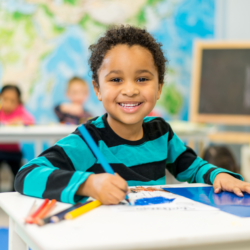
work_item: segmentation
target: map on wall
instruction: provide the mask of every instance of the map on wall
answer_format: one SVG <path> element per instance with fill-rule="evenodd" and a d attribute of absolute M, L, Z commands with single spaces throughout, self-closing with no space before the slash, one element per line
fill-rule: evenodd
<path fill-rule="evenodd" d="M 68 80 L 74 76 L 82 77 L 89 83 L 90 93 L 86 108 L 95 116 L 103 114 L 105 110 L 95 96 L 91 86 L 91 74 L 88 64 L 88 46 L 99 38 L 111 24 L 129 24 L 146 28 L 159 41 L 163 44 L 164 52 L 169 61 L 168 70 L 162 95 L 156 107 L 156 111 L 166 119 L 187 119 L 189 102 L 192 58 L 192 48 L 194 39 L 214 38 L 214 0 L 203 1 L 197 0 L 91 0 L 0 0 L 0 86 L 9 83 L 15 83 L 19 85 L 22 91 L 24 101 L 29 111 L 34 114 L 37 123 L 49 123 L 57 121 L 53 108 L 61 102 L 66 100 L 65 93 Z"/>

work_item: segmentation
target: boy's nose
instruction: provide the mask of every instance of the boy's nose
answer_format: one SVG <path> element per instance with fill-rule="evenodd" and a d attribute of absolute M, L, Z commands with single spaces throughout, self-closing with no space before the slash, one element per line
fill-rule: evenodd
<path fill-rule="evenodd" d="M 124 95 L 131 96 L 138 95 L 139 93 L 139 89 L 137 85 L 138 84 L 136 84 L 132 82 L 128 82 L 124 84 L 121 92 Z"/>

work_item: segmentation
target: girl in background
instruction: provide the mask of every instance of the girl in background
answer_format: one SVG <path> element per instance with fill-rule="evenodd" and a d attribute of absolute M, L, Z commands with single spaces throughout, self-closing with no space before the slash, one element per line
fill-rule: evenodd
<path fill-rule="evenodd" d="M 3 87 L 0 92 L 0 126 L 7 125 L 29 125 L 34 124 L 34 119 L 31 114 L 27 112 L 22 104 L 21 97 L 21 92 L 18 87 L 14 85 L 8 84 Z M 19 144 L 15 143 L 0 143 L 0 164 L 5 161 L 10 167 L 15 178 L 18 171 L 21 166 L 22 153 L 20 149 Z"/>

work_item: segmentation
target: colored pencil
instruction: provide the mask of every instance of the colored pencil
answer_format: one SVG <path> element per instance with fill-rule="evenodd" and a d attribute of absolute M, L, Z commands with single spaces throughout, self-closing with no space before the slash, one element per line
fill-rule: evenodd
<path fill-rule="evenodd" d="M 74 210 L 75 209 L 87 204 L 92 201 L 88 201 L 84 203 L 78 203 L 58 213 L 45 218 L 39 221 L 39 225 L 42 226 L 49 223 L 56 223 L 60 221 L 64 220 L 64 215 L 69 212 Z"/>
<path fill-rule="evenodd" d="M 86 141 L 86 142 L 95 156 L 96 156 L 104 170 L 106 172 L 113 175 L 116 173 L 114 171 L 104 157 L 99 149 L 91 136 L 87 130 L 84 125 L 82 125 L 78 127 L 78 129 L 82 136 Z"/>
<path fill-rule="evenodd" d="M 51 202 L 47 204 L 34 219 L 34 223 L 39 224 L 40 220 L 44 218 L 55 205 L 56 204 L 56 200 L 54 199 L 50 201 Z"/>
<path fill-rule="evenodd" d="M 35 212 L 36 205 L 36 201 L 35 199 L 25 219 L 25 223 L 28 223 L 28 220 L 31 215 Z"/>
<path fill-rule="evenodd" d="M 28 223 L 32 224 L 34 220 L 34 219 L 43 209 L 48 203 L 49 201 L 49 199 L 45 199 L 43 203 L 38 208 L 34 213 L 25 219 L 25 222 Z"/>
<path fill-rule="evenodd" d="M 104 170 L 106 172 L 110 174 L 115 175 L 115 173 L 111 166 L 109 164 L 106 160 L 105 158 L 97 146 L 95 142 L 87 130 L 84 125 L 82 125 L 78 127 L 78 129 L 82 136 L 85 140 L 91 150 L 95 156 L 96 156 Z M 126 198 L 125 198 L 129 204 L 130 204 L 128 195 L 126 195 Z"/>
<path fill-rule="evenodd" d="M 91 210 L 100 206 L 101 204 L 101 202 L 97 200 L 93 201 L 87 204 L 72 211 L 67 213 L 65 216 L 65 218 L 66 220 L 73 219 Z"/>
<path fill-rule="evenodd" d="M 92 201 L 88 201 L 84 203 L 79 203 L 75 205 L 68 209 L 67 209 L 56 215 L 52 216 L 51 221 L 54 223 L 58 222 L 65 219 L 65 215 L 69 212 L 74 211 L 74 210 L 83 206 L 91 202 Z"/>

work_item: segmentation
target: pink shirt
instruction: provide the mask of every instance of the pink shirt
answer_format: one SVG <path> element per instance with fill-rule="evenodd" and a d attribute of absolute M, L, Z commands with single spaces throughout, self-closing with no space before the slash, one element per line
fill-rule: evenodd
<path fill-rule="evenodd" d="M 27 112 L 23 106 L 24 105 L 19 105 L 16 110 L 9 114 L 6 114 L 1 108 L 0 111 L 0 124 L 7 125 L 9 125 L 10 124 L 12 120 L 16 120 L 16 119 L 20 120 L 22 124 L 26 125 L 30 125 L 34 124 L 34 119 L 32 115 Z M 0 144 L 0 151 L 5 151 L 12 152 L 19 151 L 19 145 L 17 144 L 10 143 L 8 144 Z"/>
<path fill-rule="evenodd" d="M 11 121 L 15 119 L 19 119 L 24 125 L 29 125 L 34 124 L 34 119 L 32 115 L 27 112 L 23 106 L 24 105 L 19 105 L 12 113 L 8 114 L 6 114 L 1 108 L 0 111 L 0 123 L 6 125 L 8 125 Z"/>

